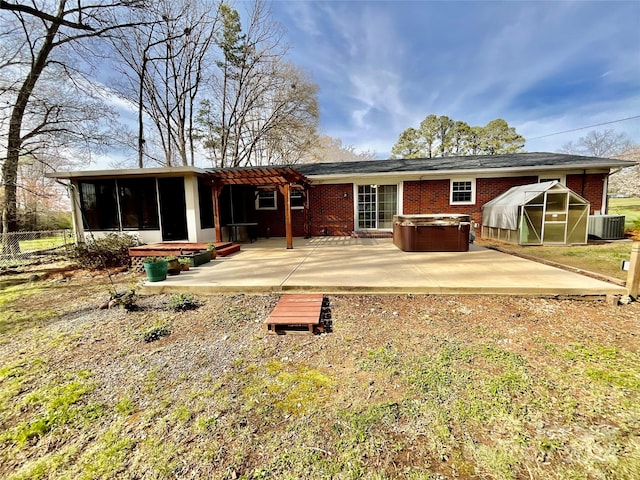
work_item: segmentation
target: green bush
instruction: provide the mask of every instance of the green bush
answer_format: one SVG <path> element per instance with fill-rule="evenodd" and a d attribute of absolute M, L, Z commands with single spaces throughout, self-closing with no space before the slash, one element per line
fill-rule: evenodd
<path fill-rule="evenodd" d="M 180 293 L 181 294 L 172 295 L 170 299 L 170 307 L 173 311 L 180 312 L 197 309 L 200 306 L 193 296 Z"/>
<path fill-rule="evenodd" d="M 145 331 L 142 335 L 143 340 L 148 343 L 158 340 L 163 337 L 167 336 L 171 334 L 171 327 L 167 325 L 157 325 L 152 327 Z"/>
<path fill-rule="evenodd" d="M 70 255 L 82 268 L 96 269 L 125 266 L 130 266 L 130 260 L 128 249 L 139 244 L 138 239 L 125 233 L 109 233 L 106 236 L 92 239 L 84 244 L 71 248 Z"/>

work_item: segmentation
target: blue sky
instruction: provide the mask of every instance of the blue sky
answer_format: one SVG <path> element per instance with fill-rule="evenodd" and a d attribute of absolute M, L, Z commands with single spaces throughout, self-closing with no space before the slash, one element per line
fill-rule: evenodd
<path fill-rule="evenodd" d="M 475 125 L 483 125 L 494 118 L 504 118 L 528 139 L 559 132 L 640 115 L 640 1 L 620 2 L 506 2 L 276 1 L 270 4 L 273 17 L 285 28 L 291 61 L 307 70 L 320 88 L 321 130 L 360 150 L 374 150 L 380 158 L 386 158 L 400 133 L 408 127 L 416 127 L 427 114 L 445 115 Z M 566 143 L 588 133 L 589 129 L 527 141 L 526 151 L 556 151 Z M 595 128 L 599 130 L 607 128 L 626 133 L 633 142 L 640 144 L 640 117 L 636 119 Z"/>

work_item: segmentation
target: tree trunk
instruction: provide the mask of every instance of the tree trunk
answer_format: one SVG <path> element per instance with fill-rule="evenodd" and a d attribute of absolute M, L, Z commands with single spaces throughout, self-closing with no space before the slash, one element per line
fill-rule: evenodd
<path fill-rule="evenodd" d="M 9 126 L 7 148 L 7 156 L 2 168 L 2 176 L 5 192 L 2 209 L 2 218 L 3 234 L 17 231 L 17 185 L 18 167 L 22 143 L 21 131 L 25 111 L 35 86 L 48 61 L 48 57 L 54 45 L 54 38 L 60 26 L 60 22 L 54 22 L 48 29 L 42 45 L 32 65 L 29 73 L 20 88 L 11 115 Z M 3 253 L 19 252 L 19 246 L 17 242 L 3 242 Z"/>

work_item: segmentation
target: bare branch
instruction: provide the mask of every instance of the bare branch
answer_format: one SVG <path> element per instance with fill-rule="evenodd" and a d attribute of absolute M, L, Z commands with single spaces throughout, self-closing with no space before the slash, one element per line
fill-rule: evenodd
<path fill-rule="evenodd" d="M 94 31 L 94 28 L 88 25 L 81 23 L 68 21 L 62 17 L 49 14 L 48 13 L 31 6 L 21 4 L 11 3 L 4 0 L 0 0 L 0 10 L 9 10 L 9 11 L 26 13 L 40 19 L 54 23 L 74 29 L 81 30 Z"/>

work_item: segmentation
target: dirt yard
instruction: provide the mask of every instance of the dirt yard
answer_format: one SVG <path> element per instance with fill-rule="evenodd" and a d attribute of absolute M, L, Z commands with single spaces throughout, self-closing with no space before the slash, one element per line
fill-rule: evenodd
<path fill-rule="evenodd" d="M 640 303 L 614 307 L 603 302 L 506 297 L 458 296 L 328 296 L 331 308 L 330 332 L 320 335 L 267 336 L 261 325 L 278 300 L 279 296 L 121 297 L 128 307 L 100 308 L 115 290 L 119 295 L 134 289 L 141 277 L 124 272 L 112 278 L 83 271 L 66 270 L 0 276 L 0 478 L 194 478 L 295 479 L 299 478 L 528 479 L 637 479 L 640 468 Z"/>

